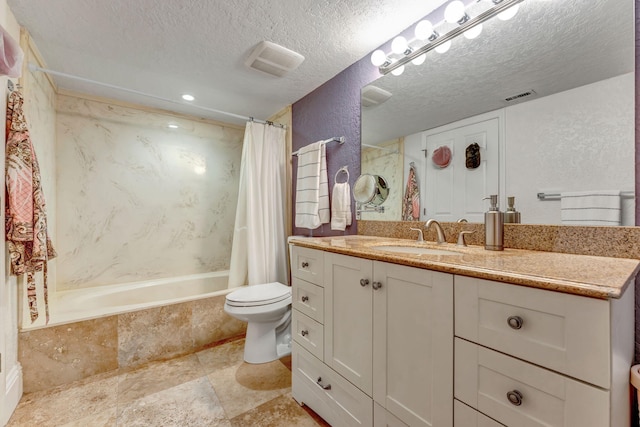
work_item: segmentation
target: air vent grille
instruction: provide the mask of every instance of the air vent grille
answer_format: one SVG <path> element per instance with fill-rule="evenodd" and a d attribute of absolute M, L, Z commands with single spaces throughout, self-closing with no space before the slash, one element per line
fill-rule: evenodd
<path fill-rule="evenodd" d="M 362 89 L 361 98 L 362 102 L 362 106 L 366 107 L 370 107 L 378 105 L 388 100 L 393 94 L 385 90 L 372 85 L 368 85 Z"/>
<path fill-rule="evenodd" d="M 274 76 L 281 77 L 285 75 L 289 72 L 295 69 L 306 59 L 298 53 L 284 47 L 268 41 L 263 41 L 256 46 L 245 62 L 245 64 L 249 67 Z"/>
<path fill-rule="evenodd" d="M 516 95 L 510 96 L 504 99 L 507 102 L 511 102 L 520 100 L 523 98 L 528 98 L 537 94 L 534 90 L 529 90 L 527 91 L 526 91 Z"/>

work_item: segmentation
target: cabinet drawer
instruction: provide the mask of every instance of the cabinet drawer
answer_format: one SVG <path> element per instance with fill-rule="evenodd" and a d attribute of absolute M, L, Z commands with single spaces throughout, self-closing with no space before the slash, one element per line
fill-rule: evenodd
<path fill-rule="evenodd" d="M 610 306 L 608 301 L 461 276 L 455 276 L 455 335 L 480 344 L 605 388 L 610 389 Z"/>
<path fill-rule="evenodd" d="M 323 348 L 324 334 L 323 325 L 296 310 L 292 310 L 293 332 L 293 339 L 320 360 L 323 358 Z"/>
<path fill-rule="evenodd" d="M 575 380 L 528 363 L 460 339 L 455 338 L 455 369 L 454 390 L 455 398 L 496 420 L 508 426 L 527 427 L 555 426 L 560 427 L 601 427 L 609 425 L 609 392 Z"/>
<path fill-rule="evenodd" d="M 495 421 L 474 409 L 464 404 L 457 400 L 454 400 L 454 427 L 504 427 L 503 425 Z"/>
<path fill-rule="evenodd" d="M 307 405 L 333 426 L 352 426 L 369 427 L 373 425 L 373 400 L 304 349 L 294 340 L 292 358 L 292 395 L 299 402 Z"/>
<path fill-rule="evenodd" d="M 322 251 L 301 247 L 291 246 L 291 268 L 292 276 L 323 287 L 323 253 Z"/>
<path fill-rule="evenodd" d="M 313 319 L 321 323 L 324 321 L 324 289 L 321 287 L 305 281 L 298 278 L 294 277 L 292 281 L 292 304 L 293 308 L 298 310 Z"/>

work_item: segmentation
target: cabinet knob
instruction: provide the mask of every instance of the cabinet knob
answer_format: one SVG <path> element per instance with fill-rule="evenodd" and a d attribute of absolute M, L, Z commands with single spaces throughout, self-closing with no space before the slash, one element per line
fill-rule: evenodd
<path fill-rule="evenodd" d="M 310 333 L 306 330 L 303 330 L 302 329 L 301 334 L 303 337 L 309 334 Z"/>
<path fill-rule="evenodd" d="M 513 390 L 508 392 L 507 395 L 509 402 L 515 406 L 520 406 L 522 403 L 523 397 L 522 393 L 517 390 Z"/>
<path fill-rule="evenodd" d="M 382 288 L 382 284 L 383 283 L 374 281 L 372 284 L 372 286 L 374 290 L 378 290 L 378 289 Z"/>
<path fill-rule="evenodd" d="M 307 296 L 302 296 L 301 299 L 302 302 L 307 302 L 309 299 L 309 297 Z"/>
<path fill-rule="evenodd" d="M 507 320 L 508 325 L 512 328 L 512 329 L 517 330 L 521 329 L 523 325 L 523 319 L 519 316 L 509 316 Z"/>
<path fill-rule="evenodd" d="M 360 279 L 360 285 L 363 287 L 367 286 L 368 284 L 369 286 L 369 281 L 370 280 L 362 278 L 364 279 Z"/>
<path fill-rule="evenodd" d="M 322 380 L 321 376 L 320 378 L 319 376 L 317 380 L 317 385 L 321 387 L 322 389 L 327 390 L 331 390 L 331 386 L 330 384 L 324 385 L 321 384 Z"/>
<path fill-rule="evenodd" d="M 302 262 L 302 265 L 301 263 L 302 268 L 306 268 L 310 265 L 309 264 L 308 262 Z"/>

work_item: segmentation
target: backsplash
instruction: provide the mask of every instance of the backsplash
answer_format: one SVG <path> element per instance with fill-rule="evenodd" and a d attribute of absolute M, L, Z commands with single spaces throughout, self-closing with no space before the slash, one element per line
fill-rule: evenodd
<path fill-rule="evenodd" d="M 587 255 L 640 259 L 640 227 L 612 227 L 505 224 L 504 229 L 504 247 L 508 248 Z M 422 221 L 410 222 L 369 221 L 361 219 L 358 223 L 358 234 L 364 235 L 410 239 L 417 239 L 417 232 L 409 229 L 411 227 L 424 229 L 424 240 L 436 241 L 436 233 L 434 229 L 426 230 Z M 466 242 L 470 245 L 484 245 L 484 225 L 480 223 L 453 223 L 441 222 L 448 242 L 456 244 L 458 233 L 463 230 L 469 230 L 474 232 L 466 235 Z"/>

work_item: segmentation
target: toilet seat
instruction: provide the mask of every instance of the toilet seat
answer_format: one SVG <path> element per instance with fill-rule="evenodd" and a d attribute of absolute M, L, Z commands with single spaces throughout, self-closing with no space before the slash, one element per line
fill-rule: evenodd
<path fill-rule="evenodd" d="M 241 288 L 226 295 L 226 301 L 229 306 L 240 307 L 252 307 L 273 304 L 284 300 L 291 297 L 291 288 L 278 282 L 273 282 L 265 284 L 248 286 Z"/>

